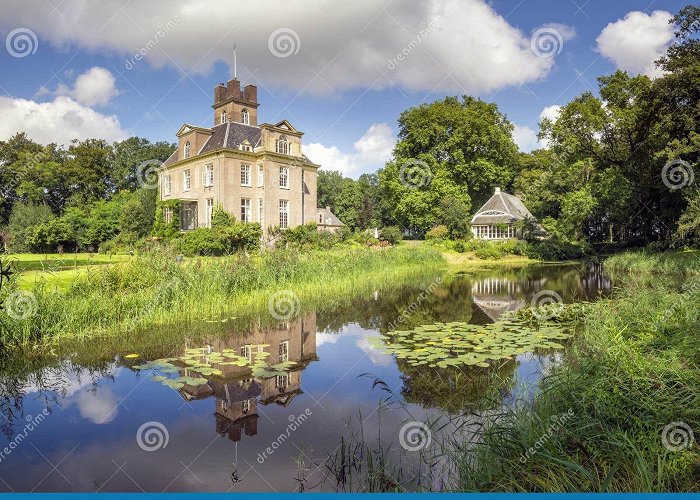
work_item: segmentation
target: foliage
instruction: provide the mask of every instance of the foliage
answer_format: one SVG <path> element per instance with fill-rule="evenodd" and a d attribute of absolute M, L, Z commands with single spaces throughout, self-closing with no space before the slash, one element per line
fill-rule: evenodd
<path fill-rule="evenodd" d="M 160 200 L 156 203 L 155 218 L 153 228 L 153 232 L 154 236 L 168 238 L 172 237 L 178 234 L 180 230 L 180 221 L 182 204 L 180 200 L 173 199 L 175 200 Z M 165 217 L 165 209 L 171 209 L 171 221 L 166 224 Z"/>
<path fill-rule="evenodd" d="M 447 239 L 449 235 L 449 229 L 444 225 L 439 225 L 430 229 L 425 235 L 426 240 L 442 241 Z"/>
<path fill-rule="evenodd" d="M 379 233 L 379 239 L 382 241 L 386 241 L 393 245 L 398 244 L 403 238 L 402 232 L 399 227 L 395 226 L 388 226 L 381 229 Z"/>
<path fill-rule="evenodd" d="M 8 227 L 10 235 L 8 245 L 8 249 L 12 252 L 27 252 L 39 250 L 42 245 L 40 241 L 39 247 L 34 246 L 37 242 L 35 236 L 36 228 L 42 224 L 47 223 L 55 218 L 50 208 L 45 205 L 37 205 L 30 203 L 17 203 L 14 206 L 10 215 Z"/>
<path fill-rule="evenodd" d="M 440 209 L 438 217 L 440 224 L 446 226 L 449 232 L 449 237 L 454 240 L 468 237 L 471 235 L 470 226 L 471 215 L 470 212 L 470 206 L 464 200 L 451 197 L 440 200 Z"/>

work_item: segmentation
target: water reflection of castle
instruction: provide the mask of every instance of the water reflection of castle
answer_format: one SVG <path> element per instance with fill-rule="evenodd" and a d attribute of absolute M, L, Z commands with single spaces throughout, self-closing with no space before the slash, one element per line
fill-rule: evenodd
<path fill-rule="evenodd" d="M 518 282 L 514 282 L 506 278 L 486 278 L 472 282 L 472 299 L 474 304 L 492 321 L 498 321 L 505 313 L 516 311 L 526 306 L 527 304 L 525 297 L 527 291 L 522 283 Z"/>
<path fill-rule="evenodd" d="M 249 436 L 257 434 L 258 404 L 265 406 L 274 403 L 284 406 L 288 406 L 296 395 L 301 394 L 301 373 L 309 363 L 318 359 L 316 353 L 316 316 L 313 311 L 302 318 L 282 323 L 275 327 L 253 327 L 249 334 L 222 339 L 212 339 L 206 344 L 210 352 L 220 352 L 225 349 L 231 349 L 252 361 L 256 350 L 271 353 L 266 359 L 271 366 L 288 360 L 297 363 L 284 374 L 265 379 L 252 378 L 250 367 L 242 367 L 212 363 L 212 367 L 222 371 L 224 375 L 217 377 L 209 377 L 206 384 L 198 386 L 186 385 L 178 391 L 186 401 L 215 398 L 216 432 L 235 442 L 239 441 L 244 433 Z M 201 376 L 184 369 L 180 371 L 181 376 Z M 192 346 L 184 346 L 183 351 Z"/>

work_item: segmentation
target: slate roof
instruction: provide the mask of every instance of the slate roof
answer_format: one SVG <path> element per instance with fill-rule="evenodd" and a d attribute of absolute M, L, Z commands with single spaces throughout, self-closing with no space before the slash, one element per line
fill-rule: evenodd
<path fill-rule="evenodd" d="M 332 213 L 329 207 L 324 208 L 318 208 L 317 211 L 317 224 L 327 226 L 346 226 L 336 215 Z M 318 222 L 321 215 L 323 219 L 323 222 Z"/>
<path fill-rule="evenodd" d="M 228 123 L 218 125 L 211 128 L 212 134 L 199 152 L 194 156 L 207 153 L 221 148 L 236 149 L 240 149 L 240 145 L 247 140 L 253 149 L 260 145 L 261 133 L 260 127 L 234 122 L 226 122 Z M 164 162 L 163 166 L 167 166 L 183 158 L 178 158 L 178 149 Z"/>
<path fill-rule="evenodd" d="M 471 222 L 474 225 L 484 225 L 504 223 L 510 223 L 527 218 L 534 218 L 533 216 L 518 197 L 512 195 L 501 191 L 497 189 L 493 196 L 484 204 L 474 216 Z M 485 215 L 486 212 L 497 212 L 499 213 Z"/>

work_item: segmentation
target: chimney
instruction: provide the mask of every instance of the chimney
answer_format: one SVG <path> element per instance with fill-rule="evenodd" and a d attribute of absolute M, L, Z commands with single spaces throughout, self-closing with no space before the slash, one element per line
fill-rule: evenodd
<path fill-rule="evenodd" d="M 232 98 L 230 97 L 239 98 L 241 97 L 240 83 L 237 79 L 232 79 L 227 82 L 227 98 Z"/>
<path fill-rule="evenodd" d="M 246 85 L 244 88 L 244 99 L 251 102 L 257 103 L 257 87 L 254 85 Z"/>
<path fill-rule="evenodd" d="M 215 87 L 214 92 L 214 100 L 215 104 L 225 99 L 226 92 L 226 88 L 224 84 L 220 83 Z"/>
<path fill-rule="evenodd" d="M 501 193 L 501 189 L 500 186 L 496 186 L 495 189 L 495 194 L 499 194 Z"/>

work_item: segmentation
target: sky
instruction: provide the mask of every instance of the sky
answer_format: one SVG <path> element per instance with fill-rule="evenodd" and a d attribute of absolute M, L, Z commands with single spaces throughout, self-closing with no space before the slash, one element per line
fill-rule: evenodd
<path fill-rule="evenodd" d="M 514 139 L 523 152 L 543 146 L 536 137 L 541 117 L 556 118 L 559 107 L 585 91 L 597 92 L 597 77 L 621 69 L 633 74 L 660 75 L 653 63 L 673 41 L 673 28 L 667 21 L 689 1 L 565 0 L 380 0 L 259 0 L 250 2 L 225 0 L 86 1 L 82 0 L 4 0 L 0 6 L 0 86 L 0 141 L 22 130 L 39 143 L 69 144 L 72 139 L 101 138 L 112 142 L 136 135 L 154 141 L 176 142 L 175 134 L 182 124 L 213 126 L 213 88 L 234 76 L 234 44 L 236 48 L 236 75 L 242 83 L 258 85 L 259 123 L 288 120 L 304 134 L 304 151 L 312 161 L 356 179 L 361 173 L 377 171 L 389 158 L 396 139 L 398 116 L 405 109 L 451 96 L 468 94 L 495 103 L 515 126 Z"/>

